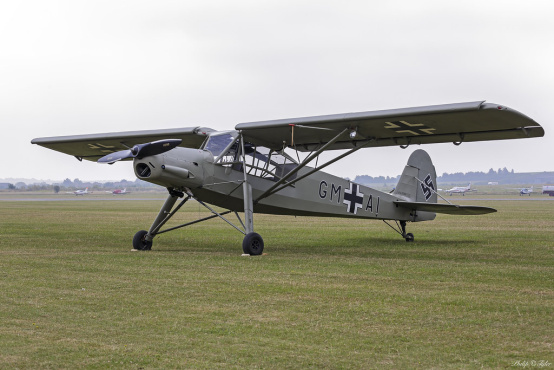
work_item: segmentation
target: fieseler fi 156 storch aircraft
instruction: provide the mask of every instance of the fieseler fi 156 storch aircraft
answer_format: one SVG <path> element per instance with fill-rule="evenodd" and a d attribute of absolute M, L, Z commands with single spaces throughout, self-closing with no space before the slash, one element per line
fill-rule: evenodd
<path fill-rule="evenodd" d="M 540 137 L 544 135 L 543 127 L 525 115 L 504 106 L 480 101 L 465 103 L 244 123 L 238 124 L 232 131 L 217 131 L 202 127 L 194 127 L 40 138 L 31 142 L 82 159 L 112 164 L 121 160 L 132 160 L 137 178 L 168 188 L 169 195 L 150 229 L 137 232 L 133 239 L 133 248 L 140 250 L 150 250 L 154 237 L 163 233 L 213 218 L 219 217 L 245 235 L 242 244 L 244 254 L 261 255 L 264 247 L 263 237 L 254 232 L 254 213 L 376 219 L 383 220 L 407 241 L 414 241 L 413 233 L 406 233 L 406 223 L 433 220 L 437 213 L 468 215 L 486 214 L 497 210 L 486 207 L 437 203 L 436 171 L 428 154 L 420 149 L 411 154 L 394 191 L 390 193 L 382 192 L 321 171 L 327 166 L 363 148 L 394 146 L 405 148 L 411 145 L 449 142 L 459 145 L 464 142 Z M 190 199 L 196 200 L 212 212 L 210 216 L 163 230 L 163 226 Z M 324 163 L 318 163 L 320 154 L 332 150 L 346 150 Z M 238 227 L 225 217 L 229 213 L 236 214 Z M 219 212 L 209 204 L 225 209 Z M 244 222 L 237 212 L 244 212 Z"/>

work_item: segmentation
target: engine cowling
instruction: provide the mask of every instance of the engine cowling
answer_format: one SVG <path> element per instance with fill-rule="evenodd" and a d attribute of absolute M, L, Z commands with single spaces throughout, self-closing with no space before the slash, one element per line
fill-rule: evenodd
<path fill-rule="evenodd" d="M 202 150 L 178 147 L 163 154 L 145 157 L 141 159 L 134 158 L 134 170 L 137 178 L 166 187 L 186 187 L 193 188 L 202 187 L 204 180 L 204 165 L 213 157 L 208 153 Z"/>

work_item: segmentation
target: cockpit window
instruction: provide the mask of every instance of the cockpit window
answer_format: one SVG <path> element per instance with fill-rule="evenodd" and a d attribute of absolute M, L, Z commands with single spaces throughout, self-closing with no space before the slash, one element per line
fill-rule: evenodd
<path fill-rule="evenodd" d="M 291 171 L 298 166 L 298 163 L 282 150 L 277 151 L 261 146 L 257 146 L 251 143 L 245 141 L 244 145 L 246 172 L 251 175 L 273 181 L 277 181 L 286 175 Z M 230 134 L 223 134 L 210 136 L 202 149 L 210 151 L 217 160 L 217 164 L 226 167 L 230 167 L 237 171 L 243 171 L 243 168 L 240 139 Z M 296 174 L 290 178 L 295 179 Z"/>
<path fill-rule="evenodd" d="M 230 143 L 234 140 L 233 136 L 230 134 L 224 134 L 220 135 L 214 135 L 209 137 L 203 149 L 210 151 L 213 155 L 215 157 L 219 156 L 225 148 L 227 148 Z"/>
<path fill-rule="evenodd" d="M 286 153 L 274 151 L 262 146 L 254 146 L 246 142 L 245 148 L 247 172 L 252 175 L 274 181 L 277 181 L 286 175 L 291 171 L 299 165 L 289 156 Z M 291 178 L 292 179 L 296 178 L 296 174 Z"/>

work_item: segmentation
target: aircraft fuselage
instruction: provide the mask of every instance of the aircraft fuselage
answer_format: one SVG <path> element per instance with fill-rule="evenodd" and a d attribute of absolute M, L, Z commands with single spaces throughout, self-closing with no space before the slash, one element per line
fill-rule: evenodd
<path fill-rule="evenodd" d="M 435 213 L 419 212 L 416 220 L 409 209 L 396 206 L 393 201 L 408 200 L 393 194 L 382 192 L 318 170 L 313 174 L 292 185 L 287 187 L 268 197 L 255 202 L 258 197 L 275 184 L 276 180 L 247 174 L 248 183 L 252 185 L 252 198 L 254 202 L 254 213 L 260 213 L 284 215 L 388 219 L 414 221 L 430 220 L 435 218 Z M 189 188 L 196 197 L 211 204 L 237 212 L 245 210 L 242 186 L 244 175 L 240 165 L 230 163 L 224 164 L 214 162 L 214 157 L 209 151 L 178 147 L 166 153 L 141 159 L 135 159 L 134 164 L 135 172 L 138 178 L 169 188 L 181 189 Z M 297 171 L 298 178 L 313 169 L 307 166 Z"/>

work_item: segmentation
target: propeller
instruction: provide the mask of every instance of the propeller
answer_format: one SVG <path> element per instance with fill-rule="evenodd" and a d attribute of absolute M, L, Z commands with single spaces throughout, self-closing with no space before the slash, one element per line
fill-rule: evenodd
<path fill-rule="evenodd" d="M 105 163 L 112 164 L 118 161 L 130 158 L 138 158 L 140 159 L 145 157 L 164 153 L 172 149 L 182 143 L 182 139 L 166 139 L 148 143 L 138 144 L 129 149 L 111 153 L 97 160 L 98 163 Z"/>

